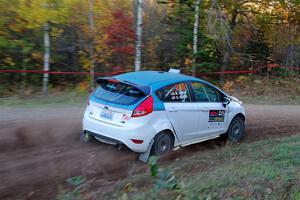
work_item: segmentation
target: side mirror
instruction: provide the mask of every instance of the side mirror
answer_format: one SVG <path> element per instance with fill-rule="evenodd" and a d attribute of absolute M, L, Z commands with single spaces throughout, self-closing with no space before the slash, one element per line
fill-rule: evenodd
<path fill-rule="evenodd" d="M 231 101 L 230 98 L 226 97 L 223 97 L 222 99 L 222 103 L 225 108 L 230 102 Z"/>

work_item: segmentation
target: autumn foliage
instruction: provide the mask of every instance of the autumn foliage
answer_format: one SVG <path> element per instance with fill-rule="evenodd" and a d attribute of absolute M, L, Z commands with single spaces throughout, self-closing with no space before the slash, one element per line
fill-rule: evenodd
<path fill-rule="evenodd" d="M 104 34 L 106 35 L 105 40 L 105 45 L 112 51 L 111 58 L 114 66 L 122 66 L 122 68 L 129 67 L 128 64 L 133 62 L 135 47 L 134 48 L 135 37 L 135 33 L 133 27 L 134 27 L 133 20 L 132 16 L 128 13 L 126 13 L 122 10 L 117 10 L 111 13 L 112 19 L 112 23 L 105 27 L 104 28 Z"/>
<path fill-rule="evenodd" d="M 134 25 L 133 24 L 133 18 L 129 15 L 125 13 L 121 10 L 117 10 L 112 13 L 113 18 L 113 22 L 110 26 L 106 27 L 104 32 L 108 35 L 108 37 L 106 41 L 106 44 L 111 48 L 113 52 L 121 54 L 123 54 L 131 56 L 134 54 L 134 49 L 135 33 L 133 29 Z"/>
<path fill-rule="evenodd" d="M 298 74 L 300 63 L 300 20 L 299 16 L 300 6 L 299 1 L 275 1 L 271 0 L 261 1 L 211 1 L 205 0 L 201 1 L 199 10 L 198 51 L 195 55 L 193 51 L 193 28 L 195 20 L 195 0 L 165 0 L 161 1 L 151 0 L 143 0 L 142 70 L 167 70 L 171 67 L 180 69 L 188 74 L 194 66 L 198 74 L 226 70 L 255 70 L 265 66 L 279 66 L 271 68 L 275 75 L 283 76 Z M 135 0 L 0 0 L 0 69 L 42 70 L 44 59 L 44 40 L 43 35 L 45 22 L 49 24 L 50 45 L 50 71 L 64 71 L 89 72 L 93 63 L 96 72 L 109 73 L 121 70 L 126 71 L 134 70 L 136 14 Z M 1 74 L 1 85 L 5 89 L 10 87 L 9 80 L 23 80 L 24 87 L 29 84 L 39 86 L 42 76 L 32 75 Z M 50 84 L 62 84 L 67 77 L 62 80 L 55 76 L 50 76 Z M 68 81 L 72 80 L 84 81 L 85 77 L 71 77 Z M 290 66 L 281 70 L 280 66 Z M 219 79 L 216 75 L 213 79 Z M 93 23 L 89 22 L 92 17 Z"/>

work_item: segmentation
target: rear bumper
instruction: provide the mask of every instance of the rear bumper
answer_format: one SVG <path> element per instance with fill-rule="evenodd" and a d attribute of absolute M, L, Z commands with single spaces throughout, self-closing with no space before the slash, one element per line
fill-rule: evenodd
<path fill-rule="evenodd" d="M 122 127 L 111 124 L 104 122 L 98 120 L 90 117 L 88 112 L 85 111 L 83 122 L 83 131 L 84 131 L 95 137 L 97 137 L 101 140 L 106 143 L 115 144 L 123 144 L 132 150 L 139 153 L 146 152 L 150 142 L 156 133 L 151 124 L 147 123 L 143 124 L 127 124 Z M 138 144 L 134 143 L 131 139 L 139 140 L 143 140 L 143 144 Z"/>
<path fill-rule="evenodd" d="M 117 140 L 101 135 L 97 133 L 91 132 L 87 130 L 84 130 L 84 133 L 89 134 L 89 135 L 94 137 L 100 141 L 107 144 L 118 145 L 124 145 L 123 143 Z"/>

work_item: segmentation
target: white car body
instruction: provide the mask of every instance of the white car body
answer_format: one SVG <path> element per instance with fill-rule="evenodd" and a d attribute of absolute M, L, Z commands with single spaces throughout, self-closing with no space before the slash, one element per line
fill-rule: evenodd
<path fill-rule="evenodd" d="M 222 102 L 160 102 L 159 105 L 164 107 L 164 109 L 158 109 L 144 116 L 138 117 L 132 117 L 134 110 L 125 109 L 110 103 L 96 102 L 94 98 L 90 98 L 83 117 L 83 131 L 103 142 L 111 144 L 123 144 L 135 152 L 143 153 L 149 150 L 151 143 L 156 135 L 162 131 L 168 130 L 172 132 L 174 139 L 173 148 L 177 148 L 215 138 L 227 132 L 233 118 L 239 114 L 245 120 L 245 110 L 241 102 L 235 98 L 229 96 L 224 93 L 221 93 L 232 100 L 226 105 Z M 210 122 L 210 112 L 215 113 L 215 111 L 221 112 L 223 122 Z M 151 87 L 150 95 L 155 96 L 155 87 Z M 113 119 L 108 119 L 102 117 L 109 116 L 113 113 Z M 157 97 L 154 97 L 154 101 L 159 101 Z M 143 98 L 137 105 L 144 100 Z M 174 84 L 177 82 L 173 80 Z"/>

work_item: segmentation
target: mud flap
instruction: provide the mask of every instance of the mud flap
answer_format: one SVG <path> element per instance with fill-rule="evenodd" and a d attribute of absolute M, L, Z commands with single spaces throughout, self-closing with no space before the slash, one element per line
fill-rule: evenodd
<path fill-rule="evenodd" d="M 84 131 L 81 131 L 80 136 L 80 140 L 86 143 L 90 141 L 91 140 L 91 136 L 87 133 L 84 133 Z"/>
<path fill-rule="evenodd" d="M 153 138 L 150 142 L 146 152 L 140 154 L 139 156 L 139 160 L 145 163 L 147 163 L 148 160 L 151 152 L 152 146 L 154 142 L 154 140 Z"/>

